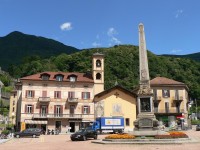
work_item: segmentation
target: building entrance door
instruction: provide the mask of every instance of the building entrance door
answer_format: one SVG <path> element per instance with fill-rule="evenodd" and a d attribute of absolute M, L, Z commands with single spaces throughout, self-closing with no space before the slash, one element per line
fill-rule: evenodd
<path fill-rule="evenodd" d="M 56 128 L 59 132 L 60 134 L 61 130 L 61 121 L 56 121 L 55 124 L 55 130 Z"/>
<path fill-rule="evenodd" d="M 71 126 L 70 132 L 75 132 L 75 122 L 70 122 L 70 128 Z"/>

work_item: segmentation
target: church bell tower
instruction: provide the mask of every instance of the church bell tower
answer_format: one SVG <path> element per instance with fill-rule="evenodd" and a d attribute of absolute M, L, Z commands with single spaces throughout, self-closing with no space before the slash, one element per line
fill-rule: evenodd
<path fill-rule="evenodd" d="M 94 95 L 95 95 L 103 91 L 104 91 L 104 55 L 99 53 L 95 53 L 93 54 L 92 63 L 92 70 L 93 74 L 92 72 L 94 83 Z"/>

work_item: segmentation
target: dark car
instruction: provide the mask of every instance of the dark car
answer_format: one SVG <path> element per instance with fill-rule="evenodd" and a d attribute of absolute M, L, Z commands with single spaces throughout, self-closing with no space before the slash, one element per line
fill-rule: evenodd
<path fill-rule="evenodd" d="M 88 138 L 92 138 L 97 139 L 97 132 L 89 128 L 85 128 L 87 129 L 81 129 L 76 132 L 70 136 L 70 137 L 72 141 L 79 140 L 83 140 L 84 141 L 88 139 Z"/>
<path fill-rule="evenodd" d="M 34 138 L 41 135 L 41 132 L 42 130 L 38 128 L 28 128 L 30 129 L 26 129 L 20 132 L 16 132 L 14 133 L 14 137 L 18 138 L 23 137 L 33 137 Z"/>
<path fill-rule="evenodd" d="M 196 131 L 200 131 L 200 124 L 199 124 L 197 125 L 196 126 Z"/>

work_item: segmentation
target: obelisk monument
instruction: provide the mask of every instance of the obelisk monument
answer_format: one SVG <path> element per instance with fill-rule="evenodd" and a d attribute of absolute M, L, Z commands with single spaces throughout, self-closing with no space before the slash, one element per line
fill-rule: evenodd
<path fill-rule="evenodd" d="M 134 123 L 135 127 L 134 130 L 137 131 L 146 131 L 148 132 L 138 133 L 141 134 L 148 135 L 149 131 L 157 130 L 158 122 L 155 117 L 153 107 L 153 97 L 152 99 L 153 94 L 151 89 L 150 87 L 150 83 L 149 72 L 147 54 L 145 37 L 144 28 L 143 24 L 140 23 L 139 26 L 139 72 L 140 74 L 139 89 L 137 93 L 138 96 L 137 101 L 138 110 L 137 111 L 138 113 L 136 121 Z"/>

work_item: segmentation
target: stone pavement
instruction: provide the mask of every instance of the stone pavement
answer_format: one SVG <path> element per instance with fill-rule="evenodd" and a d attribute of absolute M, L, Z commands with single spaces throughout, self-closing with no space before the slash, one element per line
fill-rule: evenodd
<path fill-rule="evenodd" d="M 173 144 L 164 144 L 160 145 L 150 144 L 146 145 L 124 144 L 114 144 L 110 145 L 96 144 L 92 143 L 93 139 L 90 139 L 86 141 L 78 141 L 72 142 L 70 139 L 70 135 L 65 134 L 67 135 L 43 135 L 38 138 L 23 138 L 17 139 L 15 138 L 11 140 L 4 143 L 0 144 L 0 150 L 52 150 L 75 150 L 73 149 L 82 150 L 108 150 L 106 149 L 113 150 L 199 150 L 200 148 L 200 142 L 194 143 Z M 196 131 L 194 129 L 190 130 L 184 131 L 190 138 L 200 141 L 200 131 Z M 100 135 L 99 134 L 98 139 L 104 139 L 106 135 Z"/>

